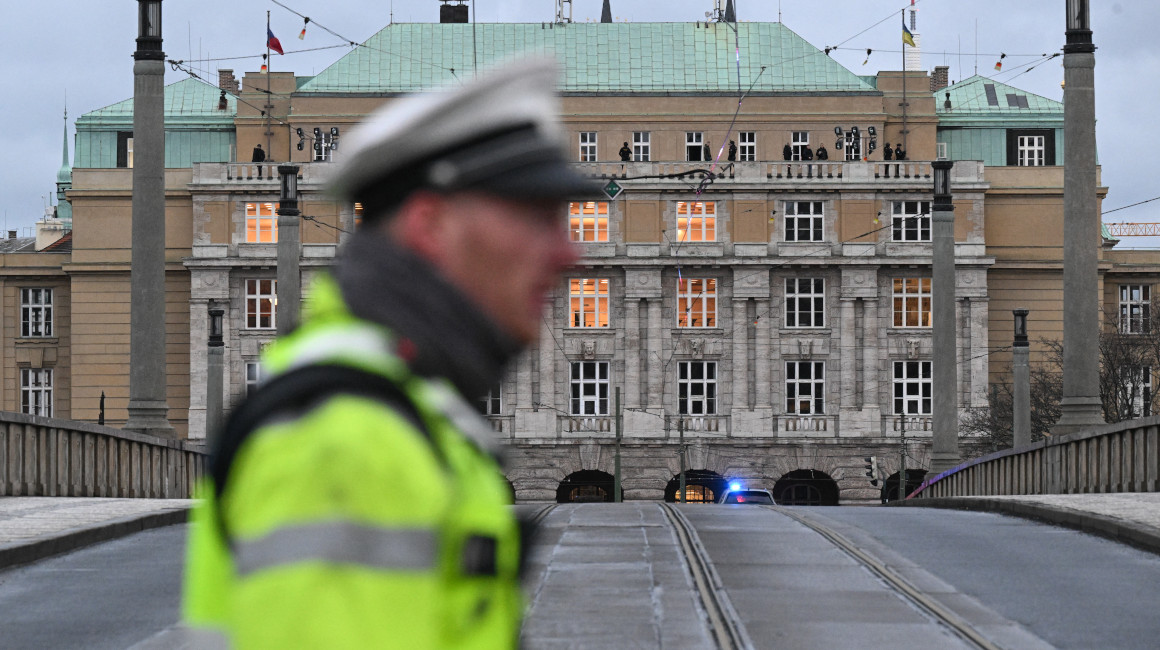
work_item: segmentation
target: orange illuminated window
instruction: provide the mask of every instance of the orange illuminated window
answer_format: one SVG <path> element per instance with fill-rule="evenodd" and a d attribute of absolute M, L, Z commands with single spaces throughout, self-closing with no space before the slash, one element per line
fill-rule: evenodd
<path fill-rule="evenodd" d="M 571 240 L 578 242 L 608 242 L 608 202 L 571 202 L 569 206 Z"/>
<path fill-rule="evenodd" d="M 609 327 L 609 281 L 605 279 L 579 278 L 570 280 L 570 315 L 569 326 L 577 328 L 604 327 Z"/>
<path fill-rule="evenodd" d="M 713 278 L 678 278 L 678 290 L 677 294 L 678 306 L 678 327 L 716 327 L 716 297 L 717 281 Z"/>
<path fill-rule="evenodd" d="M 715 241 L 715 203 L 698 201 L 689 202 L 679 201 L 677 205 L 677 242 L 708 242 Z"/>
<path fill-rule="evenodd" d="M 893 327 L 916 328 L 931 328 L 931 278 L 893 278 Z"/>
<path fill-rule="evenodd" d="M 264 203 L 246 203 L 246 243 L 277 243 L 277 203 L 266 202 Z"/>

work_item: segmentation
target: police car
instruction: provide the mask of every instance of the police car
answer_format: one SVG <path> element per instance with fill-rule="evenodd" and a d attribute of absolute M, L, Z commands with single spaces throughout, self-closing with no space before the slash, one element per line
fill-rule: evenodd
<path fill-rule="evenodd" d="M 729 487 L 722 495 L 718 502 L 720 504 L 770 505 L 777 505 L 770 491 L 765 489 L 751 488 L 747 488 L 737 483 L 731 483 Z"/>

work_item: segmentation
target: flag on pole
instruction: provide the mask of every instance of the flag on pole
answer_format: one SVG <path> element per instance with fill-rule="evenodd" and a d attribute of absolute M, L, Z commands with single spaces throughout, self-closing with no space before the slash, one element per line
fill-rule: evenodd
<path fill-rule="evenodd" d="M 282 46 L 278 38 L 273 34 L 271 29 L 268 26 L 268 35 L 267 48 L 276 52 L 281 55 L 284 55 Z"/>
<path fill-rule="evenodd" d="M 916 47 L 912 34 L 906 25 L 905 18 L 903 18 L 902 27 L 902 39 L 903 43 L 912 47 Z"/>

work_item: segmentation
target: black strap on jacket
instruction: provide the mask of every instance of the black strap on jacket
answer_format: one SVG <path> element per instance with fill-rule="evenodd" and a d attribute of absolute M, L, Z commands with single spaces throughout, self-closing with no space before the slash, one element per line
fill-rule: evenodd
<path fill-rule="evenodd" d="M 228 480 L 231 467 L 239 450 L 250 435 L 273 416 L 285 413 L 303 413 L 326 398 L 341 394 L 353 394 L 377 399 L 395 408 L 419 430 L 429 437 L 429 433 L 412 401 L 395 382 L 379 374 L 349 366 L 330 364 L 304 366 L 273 378 L 233 409 L 211 452 L 209 468 L 220 513 L 220 500 Z"/>

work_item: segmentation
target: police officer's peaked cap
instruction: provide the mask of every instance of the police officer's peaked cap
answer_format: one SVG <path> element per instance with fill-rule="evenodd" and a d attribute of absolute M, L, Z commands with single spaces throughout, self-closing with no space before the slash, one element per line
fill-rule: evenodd
<path fill-rule="evenodd" d="M 558 120 L 558 102 L 554 92 L 558 72 L 553 60 L 523 60 L 481 75 L 465 85 L 414 95 L 391 102 L 371 116 L 348 136 L 343 158 L 332 182 L 332 191 L 341 199 L 363 202 L 366 218 L 376 217 L 398 205 L 409 193 L 424 188 L 439 192 L 482 191 L 505 198 L 521 200 L 591 198 L 599 192 L 596 184 L 577 173 L 568 161 Z"/>

